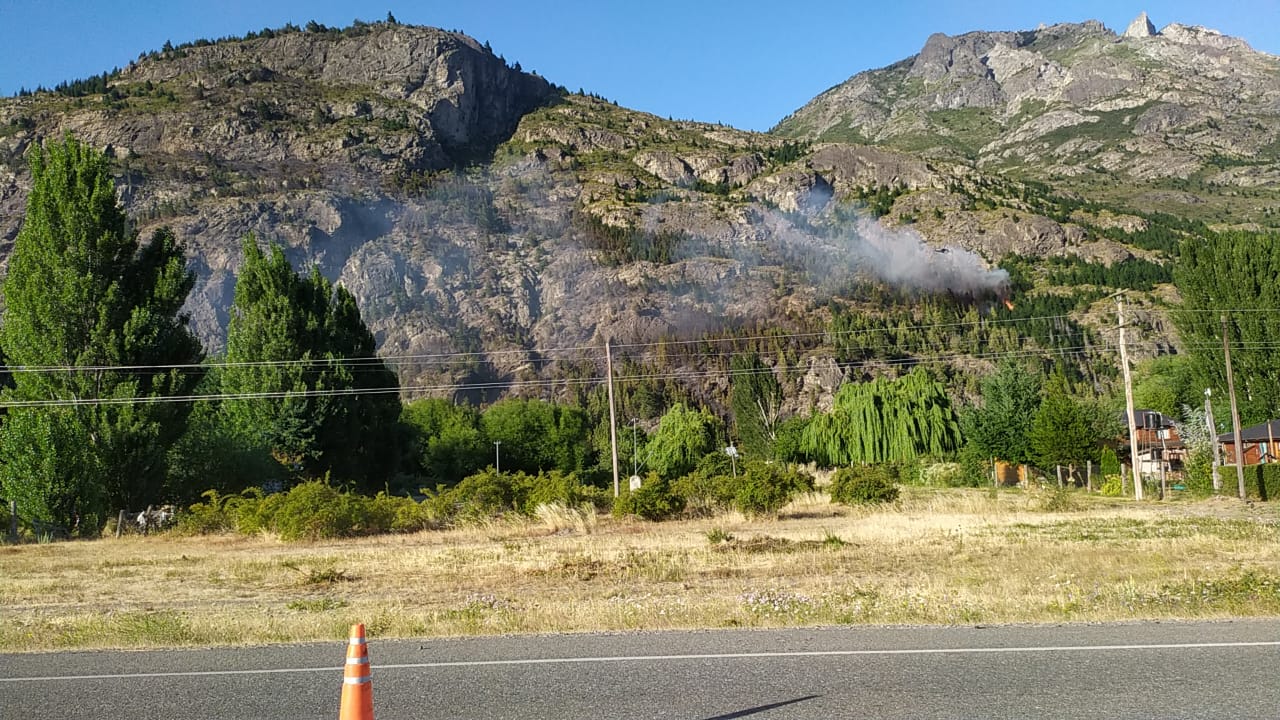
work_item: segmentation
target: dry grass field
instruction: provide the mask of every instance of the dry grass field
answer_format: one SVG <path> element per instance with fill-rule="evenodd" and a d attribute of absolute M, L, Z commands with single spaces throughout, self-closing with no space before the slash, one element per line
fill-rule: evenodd
<path fill-rule="evenodd" d="M 341 639 L 352 622 L 365 622 L 371 634 L 385 637 L 641 629 L 882 623 L 945 624 L 1262 616 L 1280 615 L 1280 515 L 1275 507 L 1226 499 L 1142 503 L 1072 494 L 906 488 L 899 502 L 865 510 L 832 505 L 822 494 L 806 495 L 773 519 L 748 519 L 738 515 L 659 523 L 615 519 L 552 507 L 533 519 L 501 521 L 452 530 L 314 543 L 286 543 L 271 537 L 169 535 L 0 547 L 0 651 L 244 644 Z"/>

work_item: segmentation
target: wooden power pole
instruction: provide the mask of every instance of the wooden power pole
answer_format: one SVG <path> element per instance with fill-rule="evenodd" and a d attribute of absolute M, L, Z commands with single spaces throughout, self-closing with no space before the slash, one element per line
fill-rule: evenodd
<path fill-rule="evenodd" d="M 1205 388 L 1205 406 L 1206 422 L 1210 436 L 1213 454 L 1212 481 L 1215 494 L 1220 493 L 1222 488 L 1220 469 L 1221 465 L 1221 451 L 1211 403 L 1211 389 Z"/>
<path fill-rule="evenodd" d="M 606 366 L 608 379 L 607 390 L 609 407 L 610 435 L 612 462 L 613 486 L 613 493 L 615 498 L 620 496 L 620 488 L 616 431 L 616 419 L 614 395 L 614 388 L 610 341 L 606 339 Z"/>
<path fill-rule="evenodd" d="M 1123 296 L 1117 296 L 1118 309 L 1119 347 L 1125 391 L 1127 423 L 1131 456 L 1131 468 L 1133 472 L 1135 499 L 1139 501 L 1143 500 L 1143 488 L 1139 463 L 1135 411 L 1133 399 L 1132 382 L 1126 344 Z"/>
<path fill-rule="evenodd" d="M 1226 316 L 1222 314 L 1221 319 L 1226 375 L 1233 427 L 1236 461 L 1236 469 L 1238 481 L 1238 495 L 1241 500 L 1246 500 L 1246 490 L 1243 467 L 1243 451 L 1239 416 L 1238 412 L 1228 340 L 1228 326 Z"/>

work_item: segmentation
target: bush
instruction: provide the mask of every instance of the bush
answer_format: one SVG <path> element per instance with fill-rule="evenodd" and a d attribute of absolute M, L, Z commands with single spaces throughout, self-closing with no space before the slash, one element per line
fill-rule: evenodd
<path fill-rule="evenodd" d="M 1114 475 L 1118 477 L 1121 471 L 1120 463 L 1116 451 L 1110 447 L 1103 447 L 1100 453 L 1099 466 L 1100 473 L 1106 476 Z"/>
<path fill-rule="evenodd" d="M 733 471 L 730 459 L 722 453 L 717 452 L 704 456 L 692 472 L 679 478 L 672 483 L 673 491 L 684 499 L 686 508 L 700 515 L 707 515 L 732 506 L 734 499 L 734 481 L 732 475 Z"/>
<path fill-rule="evenodd" d="M 1099 491 L 1101 495 L 1109 497 L 1120 497 L 1123 491 L 1122 480 L 1120 474 L 1110 474 L 1105 476 L 1100 486 Z"/>
<path fill-rule="evenodd" d="M 598 506 L 603 498 L 603 492 L 598 488 L 586 485 L 581 481 L 576 473 L 563 473 L 557 469 L 534 476 L 523 475 L 519 477 L 516 490 L 522 513 L 533 516 L 538 506 L 558 504 L 570 508 L 588 503 Z"/>
<path fill-rule="evenodd" d="M 230 531 L 251 535 L 261 532 L 277 532 L 285 540 L 310 540 L 391 532 L 412 532 L 436 527 L 436 512 L 428 503 L 418 503 L 410 498 L 392 496 L 382 493 L 372 498 L 339 491 L 322 481 L 309 481 L 296 486 L 287 492 L 265 495 L 256 487 L 237 495 L 223 497 L 213 490 L 204 492 L 205 502 L 193 504 L 178 517 L 178 532 L 190 534 L 206 534 Z"/>
<path fill-rule="evenodd" d="M 992 471 L 989 458 L 980 451 L 975 443 L 970 442 L 961 448 L 957 459 L 960 467 L 961 477 L 957 479 L 961 486 L 976 487 L 988 486 L 992 485 Z"/>
<path fill-rule="evenodd" d="M 524 473 L 498 473 L 492 467 L 465 478 L 454 487 L 441 492 L 434 500 L 440 516 L 447 518 L 459 517 L 470 518 L 495 517 L 504 513 L 518 510 L 520 506 L 517 490 L 517 478 L 524 482 Z"/>
<path fill-rule="evenodd" d="M 1277 497 L 1280 492 L 1280 465 L 1270 464 L 1245 466 L 1244 473 L 1246 492 L 1246 497 L 1253 499 L 1270 500 Z M 1223 493 L 1227 495 L 1238 495 L 1238 482 L 1235 465 L 1224 465 L 1220 469 L 1223 486 Z"/>
<path fill-rule="evenodd" d="M 299 484 L 283 495 L 283 501 L 279 503 L 271 517 L 270 524 L 284 540 L 315 540 L 355 535 L 361 528 L 362 504 L 358 498 L 341 492 L 322 481 L 314 480 Z"/>
<path fill-rule="evenodd" d="M 177 532 L 190 535 L 211 534 L 235 530 L 233 518 L 226 512 L 225 506 L 227 499 L 221 497 L 216 490 L 206 490 L 201 496 L 206 500 L 191 505 L 185 512 L 179 513 L 177 520 Z"/>
<path fill-rule="evenodd" d="M 513 512 L 532 517 L 539 505 L 561 505 L 572 508 L 588 502 L 596 507 L 607 507 L 611 499 L 599 488 L 582 484 L 576 473 L 563 473 L 556 470 L 531 476 L 523 472 L 499 473 L 489 468 L 482 472 L 469 476 L 452 488 L 439 490 L 431 505 L 435 513 L 434 518 L 460 518 L 472 519 L 496 517 Z"/>
<path fill-rule="evenodd" d="M 918 476 L 920 484 L 933 487 L 961 487 L 969 485 L 969 477 L 961 463 L 955 462 L 938 462 L 922 466 Z"/>
<path fill-rule="evenodd" d="M 899 492 L 894 482 L 895 478 L 892 469 L 883 465 L 842 467 L 833 477 L 830 491 L 833 501 L 848 505 L 856 505 L 889 502 L 897 499 Z"/>
<path fill-rule="evenodd" d="M 733 507 L 747 516 L 774 514 L 787 504 L 797 493 L 814 489 L 813 478 L 807 474 L 797 470 L 793 470 L 784 465 L 775 463 L 752 462 L 745 464 L 743 473 L 734 484 Z"/>
<path fill-rule="evenodd" d="M 625 488 L 615 501 L 612 512 L 616 516 L 634 515 L 652 521 L 667 519 L 681 512 L 685 505 L 685 499 L 675 492 L 668 481 L 655 473 L 650 473 L 643 481 L 641 487 L 634 491 Z"/>

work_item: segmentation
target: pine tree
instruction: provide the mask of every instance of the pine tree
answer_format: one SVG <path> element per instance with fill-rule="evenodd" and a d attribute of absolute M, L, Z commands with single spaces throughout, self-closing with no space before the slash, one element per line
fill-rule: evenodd
<path fill-rule="evenodd" d="M 1059 465 L 1067 465 L 1074 471 L 1075 466 L 1082 465 L 1088 460 L 1098 461 L 1101 446 L 1100 423 L 1090 407 L 1070 395 L 1065 378 L 1060 374 L 1053 374 L 1045 385 L 1044 398 L 1032 421 L 1028 437 L 1032 458 L 1043 470 Z"/>
<path fill-rule="evenodd" d="M 6 307 L 0 338 L 13 368 L 13 386 L 2 393 L 11 410 L 0 434 L 0 487 L 6 496 L 20 502 L 31 516 L 91 533 L 112 509 L 140 507 L 165 500 L 166 453 L 185 428 L 190 403 L 161 401 L 166 397 L 188 395 L 199 381 L 202 351 L 180 310 L 195 280 L 171 231 L 161 228 L 141 247 L 117 200 L 107 157 L 69 137 L 31 153 L 32 186 L 24 224 L 17 237 L 3 289 Z"/>
<path fill-rule="evenodd" d="M 997 372 L 982 380 L 983 405 L 965 413 L 963 425 L 966 439 L 983 458 L 995 458 L 1012 463 L 1023 464 L 1031 461 L 1031 451 L 1028 438 L 1033 420 L 1041 403 L 1041 379 L 1039 374 L 1012 360 L 1000 364 Z"/>
<path fill-rule="evenodd" d="M 297 275 L 279 247 L 273 244 L 265 254 L 251 235 L 242 242 L 245 258 L 236 286 L 228 331 L 227 366 L 222 373 L 222 393 L 233 397 L 224 402 L 223 413 L 230 426 L 246 441 L 261 442 L 298 478 L 331 473 L 336 480 L 353 481 L 365 489 L 382 487 L 395 463 L 400 407 L 396 375 L 376 356 L 376 342 L 361 318 L 353 296 L 341 286 L 334 286 L 315 269 L 307 277 Z M 266 393 L 269 397 L 247 398 L 242 396 Z"/>

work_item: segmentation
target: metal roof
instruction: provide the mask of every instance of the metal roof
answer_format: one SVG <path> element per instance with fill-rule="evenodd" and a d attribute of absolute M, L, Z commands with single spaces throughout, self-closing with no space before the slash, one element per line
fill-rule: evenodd
<path fill-rule="evenodd" d="M 1280 420 L 1273 420 L 1247 427 L 1241 429 L 1241 436 L 1242 442 L 1269 442 L 1280 438 Z M 1234 433 L 1229 432 L 1218 435 L 1219 442 L 1234 442 Z"/>

